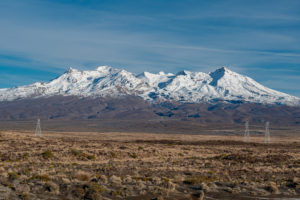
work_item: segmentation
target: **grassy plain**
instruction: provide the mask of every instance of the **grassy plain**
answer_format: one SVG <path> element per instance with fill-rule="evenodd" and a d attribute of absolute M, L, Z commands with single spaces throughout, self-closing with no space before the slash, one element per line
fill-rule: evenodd
<path fill-rule="evenodd" d="M 226 135 L 195 135 L 173 134 L 128 133 L 112 132 L 44 132 L 42 137 L 35 137 L 32 132 L 12 131 L 1 131 L 0 136 L 0 199 L 59 199 L 63 200 L 82 199 L 126 199 L 130 200 L 139 199 L 240 199 L 267 198 L 279 198 L 283 197 L 294 198 L 300 198 L 300 138 L 295 133 L 291 136 L 283 135 L 272 136 L 270 144 L 264 144 L 264 138 L 260 136 L 251 137 L 251 142 L 243 142 L 242 136 Z"/>

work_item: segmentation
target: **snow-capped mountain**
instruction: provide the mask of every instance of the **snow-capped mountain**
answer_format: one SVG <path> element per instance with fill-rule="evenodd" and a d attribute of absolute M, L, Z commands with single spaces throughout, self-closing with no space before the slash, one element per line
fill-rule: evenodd
<path fill-rule="evenodd" d="M 181 71 L 175 74 L 160 72 L 157 74 L 146 72 L 136 75 L 127 71 L 106 66 L 102 66 L 92 71 L 82 71 L 71 68 L 59 77 L 46 83 L 42 83 L 38 82 L 30 85 L 4 89 L 0 89 L 0 101 L 10 101 L 20 99 L 29 98 L 48 97 L 57 95 L 68 96 L 95 97 L 115 97 L 127 95 L 139 96 L 148 101 L 154 102 L 169 101 L 192 102 L 200 103 L 201 102 L 217 102 L 221 101 L 228 102 L 245 102 L 271 104 L 300 105 L 300 99 L 296 97 L 267 88 L 250 78 L 231 71 L 224 67 L 208 74 L 200 72 Z"/>

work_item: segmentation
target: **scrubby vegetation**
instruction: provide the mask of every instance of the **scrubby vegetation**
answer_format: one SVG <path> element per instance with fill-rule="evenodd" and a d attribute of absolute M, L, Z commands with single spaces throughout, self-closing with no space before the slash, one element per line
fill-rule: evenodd
<path fill-rule="evenodd" d="M 54 157 L 54 155 L 52 151 L 48 150 L 45 151 L 41 154 L 44 159 L 50 159 Z"/>
<path fill-rule="evenodd" d="M 188 199 L 246 199 L 258 197 L 293 197 L 298 198 L 300 194 L 300 144 L 299 139 L 288 140 L 284 137 L 285 141 L 275 140 L 273 144 L 266 145 L 260 142 L 264 138 L 258 138 L 254 143 L 246 143 L 238 141 L 239 137 L 221 137 L 176 135 L 126 134 L 111 133 L 107 134 L 85 133 L 51 134 L 36 138 L 32 134 L 10 133 L 1 132 L 0 140 L 0 199 L 63 199 L 67 200 L 80 199 L 98 200 L 103 199 L 126 199 L 130 200 L 139 199 Z"/>

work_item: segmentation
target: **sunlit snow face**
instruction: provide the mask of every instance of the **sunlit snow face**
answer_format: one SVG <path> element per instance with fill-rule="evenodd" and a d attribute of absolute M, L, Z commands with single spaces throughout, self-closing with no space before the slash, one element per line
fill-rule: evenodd
<path fill-rule="evenodd" d="M 71 95 L 89 97 L 96 97 L 133 95 L 141 97 L 150 102 L 163 101 L 200 102 L 213 102 L 218 101 L 231 102 L 235 101 L 260 103 L 298 105 L 300 104 L 300 100 L 298 98 L 272 90 L 263 86 L 250 78 L 231 71 L 224 67 L 208 74 L 200 72 L 181 71 L 175 74 L 161 72 L 157 74 L 147 72 L 137 75 L 131 73 L 124 70 L 104 66 L 106 67 L 100 67 L 95 70 L 83 71 L 71 69 L 59 77 L 47 83 L 36 83 L 31 85 L 7 89 L 0 90 L 0 100 L 12 100 L 22 98 L 27 98 L 57 95 L 62 95 L 67 96 Z"/>

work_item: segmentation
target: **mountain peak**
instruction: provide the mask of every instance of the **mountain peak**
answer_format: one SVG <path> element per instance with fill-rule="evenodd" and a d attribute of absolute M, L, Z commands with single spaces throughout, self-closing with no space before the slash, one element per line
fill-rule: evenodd
<path fill-rule="evenodd" d="M 75 72 L 80 71 L 74 68 L 70 67 L 69 67 L 67 71 L 65 73 L 69 74 Z"/>
<path fill-rule="evenodd" d="M 222 67 L 218 69 L 213 72 L 210 72 L 209 74 L 212 78 L 212 80 L 210 84 L 210 85 L 215 86 L 217 86 L 219 80 L 224 76 L 227 71 L 228 71 L 226 67 Z"/>
<path fill-rule="evenodd" d="M 212 74 L 221 74 L 219 73 L 224 74 L 227 72 L 232 72 L 230 69 L 224 66 L 220 68 L 219 68 L 212 72 L 209 73 Z"/>
<path fill-rule="evenodd" d="M 222 68 L 220 68 L 216 70 L 225 71 L 231 71 L 225 66 L 220 67 Z"/>
<path fill-rule="evenodd" d="M 178 72 L 177 71 L 176 76 L 183 75 L 184 76 L 190 74 L 190 71 L 184 70 Z"/>
<path fill-rule="evenodd" d="M 210 72 L 209 75 L 214 79 L 219 79 L 225 75 L 226 74 L 239 74 L 237 73 L 236 73 L 228 69 L 228 68 L 224 66 L 222 67 L 217 69 L 213 72 Z"/>
<path fill-rule="evenodd" d="M 98 71 L 109 70 L 113 68 L 109 66 L 108 66 L 99 66 L 95 69 Z"/>
<path fill-rule="evenodd" d="M 177 100 L 183 102 L 199 103 L 204 102 L 214 102 L 218 101 L 231 102 L 237 101 L 270 104 L 300 105 L 300 99 L 265 87 L 246 76 L 234 72 L 225 67 L 222 67 L 208 74 L 197 72 L 192 72 L 184 70 L 177 73 L 176 75 L 168 73 L 160 72 L 156 74 L 145 72 L 136 76 L 129 72 L 108 66 L 99 66 L 96 70 L 88 71 L 80 71 L 71 67 L 61 76 L 47 83 L 23 86 L 9 89 L 0 89 L 0 101 L 10 101 L 15 99 L 61 95 L 66 96 L 100 97 L 111 96 L 135 95 L 151 102 L 156 102 L 158 98 L 161 101 L 172 101 Z"/>
<path fill-rule="evenodd" d="M 209 84 L 215 87 L 217 86 L 225 88 L 237 88 L 239 87 L 235 85 L 241 84 L 244 85 L 253 85 L 261 87 L 263 87 L 263 86 L 248 77 L 232 71 L 225 67 L 222 67 L 210 73 L 209 74 L 212 79 L 211 83 Z M 247 90 L 249 89 L 248 87 Z"/>

